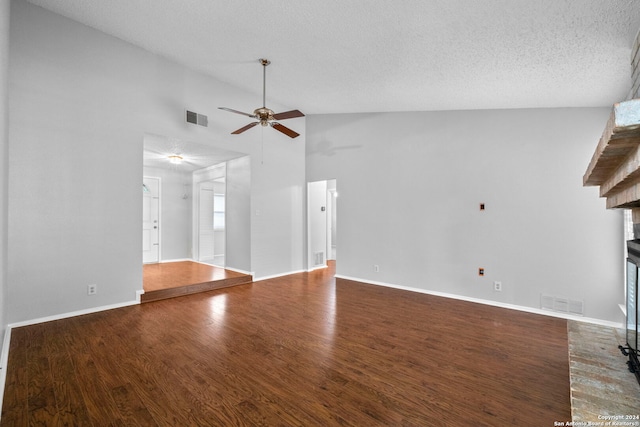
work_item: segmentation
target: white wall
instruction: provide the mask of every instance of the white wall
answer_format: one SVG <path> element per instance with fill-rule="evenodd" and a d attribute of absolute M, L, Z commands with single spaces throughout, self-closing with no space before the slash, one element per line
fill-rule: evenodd
<path fill-rule="evenodd" d="M 227 162 L 226 173 L 226 216 L 227 220 L 226 227 L 225 263 L 227 267 L 251 273 L 251 218 L 252 214 L 251 207 L 251 159 L 246 156 L 241 158 L 231 160 Z"/>
<path fill-rule="evenodd" d="M 217 110 L 218 105 L 251 111 L 260 103 L 260 95 L 246 93 L 109 36 L 20 0 L 14 0 L 11 9 L 9 99 L 11 111 L 9 135 L 9 197 L 8 322 L 12 323 L 134 300 L 142 281 L 141 230 L 141 205 L 142 147 L 144 133 L 170 135 L 178 139 L 245 153 L 254 159 L 262 156 L 262 137 L 264 141 L 264 163 L 251 161 L 252 176 L 251 202 L 265 214 L 251 224 L 251 268 L 257 275 L 280 274 L 303 268 L 304 259 L 300 246 L 303 239 L 301 189 L 304 184 L 304 118 L 287 122 L 303 135 L 293 141 L 272 129 L 254 129 L 236 137 L 228 133 L 246 124 L 246 118 Z M 185 122 L 184 108 L 209 116 L 209 127 L 194 126 Z M 98 295 L 87 297 L 86 286 L 91 283 L 98 284 Z M 262 71 L 256 61 L 257 94 Z M 288 108 L 273 104 L 275 110 Z"/>
<path fill-rule="evenodd" d="M 6 319 L 7 259 L 7 242 L 8 194 L 8 100 L 8 84 L 9 30 L 10 0 L 0 0 L 0 353 L 2 349 L 3 338 L 7 323 Z"/>
<path fill-rule="evenodd" d="M 588 109 L 504 110 L 334 115 L 309 116 L 307 120 L 307 181 L 336 178 L 340 186 L 338 275 L 540 309 L 540 293 L 585 300 L 585 316 L 615 322 L 622 321 L 618 304 L 623 302 L 623 249 L 621 212 L 606 210 L 597 188 L 582 188 L 582 177 L 608 117 L 609 109 Z M 493 280 L 502 281 L 504 292 L 493 292 Z M 485 277 L 478 277 L 478 267 L 485 267 Z M 373 273 L 373 264 L 380 265 L 380 273 Z M 486 211 L 480 212 L 479 203 L 486 203 Z"/>
<path fill-rule="evenodd" d="M 144 176 L 161 178 L 160 199 L 160 240 L 161 244 L 160 251 L 161 261 L 191 259 L 192 210 L 191 178 L 191 174 L 177 170 L 159 168 L 143 167 Z"/>
<path fill-rule="evenodd" d="M 265 141 L 265 157 L 253 156 L 251 164 L 251 204 L 252 214 L 251 223 L 252 245 L 251 249 L 252 269 L 255 273 L 255 278 L 260 279 L 279 275 L 285 272 L 303 271 L 305 249 L 303 245 L 306 228 L 304 221 L 305 191 L 305 142 L 301 139 L 305 131 L 304 125 L 290 126 L 302 135 L 294 140 L 288 138 L 269 141 L 265 138 L 272 129 L 264 129 Z M 269 174 L 270 169 L 280 170 L 282 175 Z M 264 249 L 270 247 L 270 252 Z"/>

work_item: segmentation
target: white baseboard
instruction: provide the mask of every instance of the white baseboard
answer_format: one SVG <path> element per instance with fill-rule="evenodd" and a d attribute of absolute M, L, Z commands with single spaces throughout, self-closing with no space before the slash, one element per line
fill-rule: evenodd
<path fill-rule="evenodd" d="M 626 318 L 627 312 L 626 305 L 624 304 L 620 304 L 618 305 L 621 311 Z"/>
<path fill-rule="evenodd" d="M 254 272 L 247 271 L 227 266 L 223 266 L 225 267 L 220 267 L 218 268 L 223 268 L 226 270 L 237 272 L 243 274 L 250 275 L 253 279 L 254 273 Z M 177 260 L 180 261 L 189 261 L 205 265 L 212 266 L 214 265 L 200 261 L 192 259 L 186 259 L 184 260 Z"/>
<path fill-rule="evenodd" d="M 254 272 L 247 271 L 231 267 L 225 266 L 224 269 L 227 270 L 228 270 L 252 276 L 252 280 L 253 280 Z"/>
<path fill-rule="evenodd" d="M 624 324 L 617 322 L 613 322 L 604 320 L 555 312 L 546 310 L 523 306 L 470 297 L 418 288 L 392 284 L 336 274 L 335 277 L 343 279 L 372 285 L 381 286 L 403 290 L 453 299 L 476 303 L 525 312 L 577 321 L 615 328 L 624 328 Z"/>
<path fill-rule="evenodd" d="M 255 282 L 262 281 L 266 280 L 294 274 L 302 273 L 307 272 L 304 270 L 296 270 L 298 271 L 294 271 L 283 273 L 268 276 L 260 277 L 254 277 L 253 280 Z"/>
<path fill-rule="evenodd" d="M 103 306 L 95 307 L 87 309 L 70 312 L 39 318 L 13 323 L 8 325 L 8 328 L 13 328 L 32 325 L 52 321 L 88 314 L 109 310 L 141 304 L 139 301 L 128 301 L 126 302 Z"/>
<path fill-rule="evenodd" d="M 306 271 L 308 272 L 312 272 L 314 271 L 328 268 L 328 265 L 322 265 L 320 266 L 316 266 L 311 268 Z"/>

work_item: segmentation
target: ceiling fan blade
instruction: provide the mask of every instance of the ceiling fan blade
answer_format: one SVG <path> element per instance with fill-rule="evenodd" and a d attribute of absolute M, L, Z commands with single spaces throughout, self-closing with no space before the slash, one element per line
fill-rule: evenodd
<path fill-rule="evenodd" d="M 218 107 L 219 109 L 234 113 L 243 115 L 248 117 L 255 118 L 257 117 L 253 114 L 251 114 L 228 108 L 224 107 Z"/>
<path fill-rule="evenodd" d="M 270 125 L 275 129 L 279 131 L 292 138 L 295 138 L 300 135 L 296 132 L 276 122 L 272 122 Z"/>
<path fill-rule="evenodd" d="M 231 133 L 232 134 L 239 134 L 259 124 L 259 122 L 253 122 Z"/>
<path fill-rule="evenodd" d="M 301 112 L 298 110 L 293 110 L 289 111 L 275 114 L 273 114 L 273 118 L 277 120 L 281 120 L 300 117 L 304 117 L 305 115 Z"/>

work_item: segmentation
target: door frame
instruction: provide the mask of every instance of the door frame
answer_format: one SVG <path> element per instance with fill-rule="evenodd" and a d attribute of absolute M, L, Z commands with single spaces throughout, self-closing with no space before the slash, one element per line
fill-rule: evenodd
<path fill-rule="evenodd" d="M 203 237 L 202 222 L 203 196 L 202 198 L 203 191 L 211 191 L 211 215 L 213 219 L 214 209 L 215 192 L 212 180 L 199 181 L 197 187 L 198 197 L 196 214 L 197 216 L 197 222 L 194 224 L 197 229 L 197 248 L 198 248 L 196 261 L 201 262 L 205 262 L 209 259 L 203 259 L 202 249 Z M 215 257 L 215 232 L 212 222 L 211 237 L 212 253 L 211 262 Z M 204 188 L 207 184 L 211 184 L 211 189 Z"/>
<path fill-rule="evenodd" d="M 207 182 L 212 182 L 221 178 L 225 178 L 225 187 L 226 185 L 226 162 L 222 162 L 193 172 L 191 176 L 192 190 L 192 244 L 191 257 L 195 262 L 200 262 L 199 239 L 200 239 L 199 232 L 200 214 L 199 216 L 200 202 L 200 184 Z M 226 256 L 225 258 L 225 265 L 226 263 Z"/>
<path fill-rule="evenodd" d="M 158 181 L 158 197 L 157 195 L 158 203 L 158 252 L 157 261 L 153 262 L 145 262 L 143 257 L 143 264 L 149 264 L 160 263 L 162 259 L 162 251 L 161 253 L 162 245 L 162 203 L 161 205 L 162 197 L 162 178 L 157 176 L 153 176 L 143 175 L 143 186 L 145 179 L 153 179 Z"/>
<path fill-rule="evenodd" d="M 332 235 L 332 231 L 335 229 L 337 220 L 334 222 L 333 218 L 336 213 L 337 195 L 337 189 L 333 188 L 331 189 L 327 189 L 327 245 L 327 251 L 326 260 L 335 260 L 337 256 L 334 256 L 333 251 L 333 246 L 337 246 L 335 241 L 333 241 Z M 329 183 L 330 180 L 326 181 Z M 337 235 L 336 238 L 337 241 Z"/>

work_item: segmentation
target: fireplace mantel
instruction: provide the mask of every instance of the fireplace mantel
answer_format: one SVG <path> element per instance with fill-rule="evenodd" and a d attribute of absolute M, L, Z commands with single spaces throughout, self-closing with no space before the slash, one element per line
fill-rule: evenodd
<path fill-rule="evenodd" d="M 640 208 L 640 99 L 633 99 L 615 104 L 602 136 L 583 178 L 583 185 L 588 186 L 600 186 L 600 196 L 607 199 L 607 208 Z"/>

